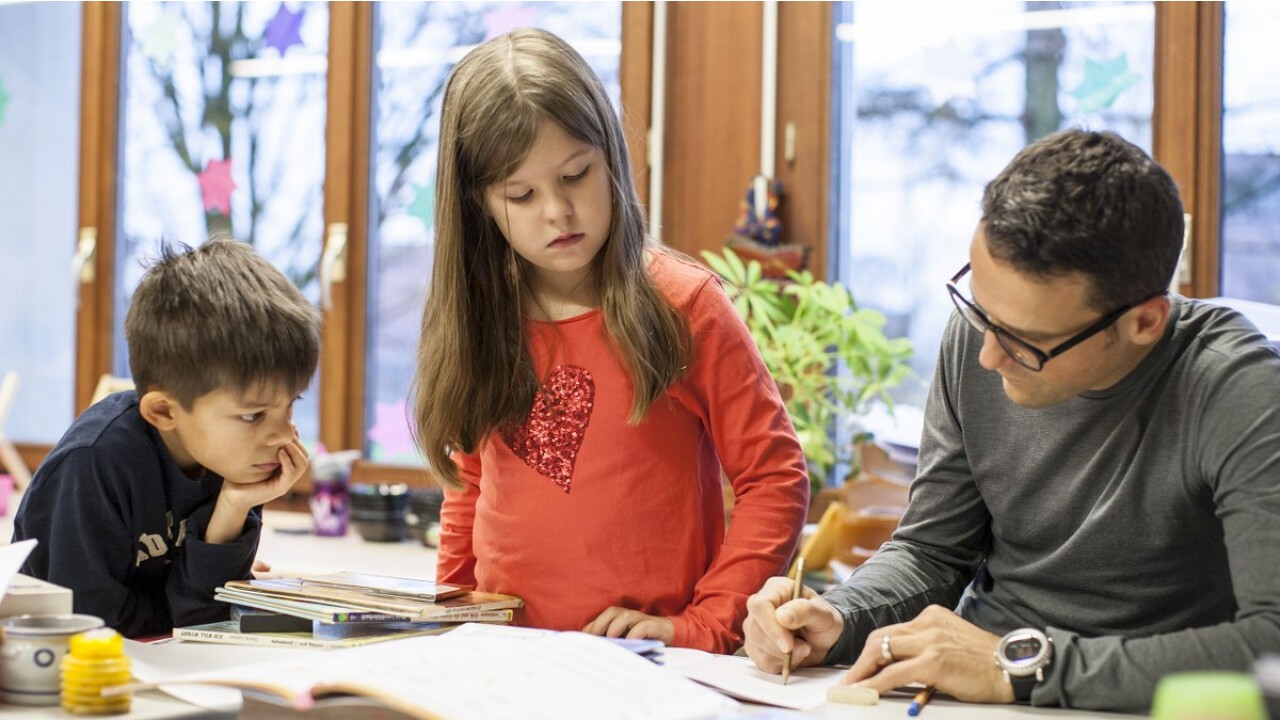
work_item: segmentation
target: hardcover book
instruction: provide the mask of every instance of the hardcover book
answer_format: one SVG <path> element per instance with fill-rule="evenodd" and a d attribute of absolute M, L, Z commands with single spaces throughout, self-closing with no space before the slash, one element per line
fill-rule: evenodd
<path fill-rule="evenodd" d="M 474 589 L 470 587 L 439 583 L 432 581 L 347 571 L 299 578 L 303 586 L 311 585 L 363 591 L 372 594 L 420 601 L 435 602 L 463 595 Z"/>
<path fill-rule="evenodd" d="M 243 633 L 268 632 L 283 632 L 287 633 L 310 632 L 314 621 L 280 613 L 243 606 L 236 605 L 231 608 L 230 619 L 238 623 L 238 630 Z"/>
<path fill-rule="evenodd" d="M 735 713 L 738 703 L 601 638 L 575 632 L 556 633 L 522 628 L 466 625 L 442 635 L 410 638 L 373 646 L 319 653 L 312 657 L 252 665 L 233 666 L 197 674 L 165 678 L 157 683 L 116 686 L 105 690 L 106 695 L 160 685 L 201 683 L 240 688 L 300 710 L 324 707 L 325 700 L 346 694 L 375 699 L 379 705 L 422 720 L 486 720 L 503 717 L 519 717 L 523 720 L 567 720 L 627 717 L 632 720 L 697 720 Z"/>
<path fill-rule="evenodd" d="M 379 623 L 372 625 L 363 623 L 355 624 L 361 629 L 353 630 L 351 625 L 325 626 L 303 632 L 242 632 L 236 619 L 211 623 L 174 628 L 172 635 L 174 639 L 196 642 L 209 642 L 226 644 L 333 649 L 356 647 L 380 642 L 417 636 L 443 633 L 458 627 L 453 623 Z M 344 628 L 341 632 L 334 628 Z"/>
<path fill-rule="evenodd" d="M 511 622 L 512 610 L 523 606 L 523 600 L 513 595 L 472 592 L 435 602 L 422 602 L 400 599 L 325 586 L 305 585 L 297 577 L 265 580 L 233 581 L 215 591 L 215 600 L 326 622 L 431 621 L 448 621 Z"/>

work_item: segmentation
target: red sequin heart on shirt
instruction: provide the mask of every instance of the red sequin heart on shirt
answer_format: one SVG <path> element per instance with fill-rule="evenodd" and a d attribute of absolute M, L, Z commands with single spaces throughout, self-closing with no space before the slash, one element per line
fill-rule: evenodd
<path fill-rule="evenodd" d="M 550 479 L 568 494 L 577 455 L 581 447 L 593 408 L 595 388 L 591 374 L 585 368 L 569 365 L 554 368 L 536 395 L 530 414 L 522 424 L 504 426 L 500 432 L 502 439 L 515 455 L 536 472 Z"/>

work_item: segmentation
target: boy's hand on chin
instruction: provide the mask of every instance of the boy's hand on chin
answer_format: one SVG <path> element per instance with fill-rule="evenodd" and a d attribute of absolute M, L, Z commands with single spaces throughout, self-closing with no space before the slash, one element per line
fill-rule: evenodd
<path fill-rule="evenodd" d="M 307 451 L 295 434 L 294 438 L 280 449 L 277 454 L 277 460 L 280 464 L 279 468 L 264 480 L 250 483 L 224 482 L 221 491 L 222 499 L 238 509 L 246 510 L 282 496 L 292 488 L 305 471 L 309 463 Z"/>

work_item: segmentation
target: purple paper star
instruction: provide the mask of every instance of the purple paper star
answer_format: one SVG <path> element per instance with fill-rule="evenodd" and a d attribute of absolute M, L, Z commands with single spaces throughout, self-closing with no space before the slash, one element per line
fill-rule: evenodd
<path fill-rule="evenodd" d="M 301 9 L 296 13 L 291 13 L 285 3 L 281 3 L 276 14 L 268 23 L 264 32 L 265 44 L 269 47 L 276 48 L 282 57 L 290 46 L 295 45 L 304 46 L 299 31 L 305 12 L 305 8 Z"/>
<path fill-rule="evenodd" d="M 486 30 L 485 41 L 514 29 L 532 25 L 538 11 L 536 8 L 513 4 L 508 5 L 504 3 L 501 9 L 492 11 L 486 14 L 483 19 Z"/>
<path fill-rule="evenodd" d="M 232 160 L 210 160 L 205 170 L 197 175 L 197 179 L 203 198 L 203 204 L 205 212 L 216 211 L 228 217 L 230 213 L 230 195 L 237 186 L 232 177 Z"/>
<path fill-rule="evenodd" d="M 406 402 L 402 399 L 394 403 L 375 403 L 375 421 L 367 434 L 369 440 L 378 443 L 382 459 L 392 459 L 404 456 L 413 457 L 416 449 L 406 413 Z"/>

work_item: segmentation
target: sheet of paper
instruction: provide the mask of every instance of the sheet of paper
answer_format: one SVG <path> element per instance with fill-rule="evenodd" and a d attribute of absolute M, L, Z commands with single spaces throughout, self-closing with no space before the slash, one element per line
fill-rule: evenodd
<path fill-rule="evenodd" d="M 826 689 L 836 683 L 844 672 L 843 668 L 816 667 L 802 668 L 792 672 L 788 684 L 782 685 L 781 676 L 764 672 L 756 668 L 753 662 L 747 657 L 716 655 L 700 651 L 681 648 L 666 648 L 662 654 L 664 667 L 670 671 L 714 688 L 733 697 L 752 702 L 799 710 L 809 709 L 826 703 Z"/>
<path fill-rule="evenodd" d="M 610 717 L 622 720 L 701 720 L 735 712 L 737 702 L 675 674 L 604 639 L 580 633 L 546 633 L 509 628 L 506 632 L 484 629 L 386 642 L 375 646 L 325 652 L 300 659 L 250 668 L 236 664 L 203 676 L 229 682 L 267 681 L 296 692 L 308 686 L 354 686 L 399 708 L 416 708 L 423 716 L 446 717 L 455 720 L 480 720 L 518 715 L 525 720 L 565 720 Z"/>
<path fill-rule="evenodd" d="M 245 665 L 305 658 L 312 652 L 325 652 L 293 648 L 220 645 L 209 643 L 190 643 L 166 640 L 149 643 L 125 640 L 127 655 L 131 658 L 133 676 L 140 682 L 155 683 L 183 675 Z M 237 689 L 206 685 L 173 684 L 161 686 L 161 690 L 174 697 L 199 707 L 214 710 L 237 710 L 241 703 L 241 693 Z"/>
<path fill-rule="evenodd" d="M 7 545 L 0 546 L 0 597 L 6 591 L 14 576 L 37 544 L 37 540 L 30 539 Z"/>

